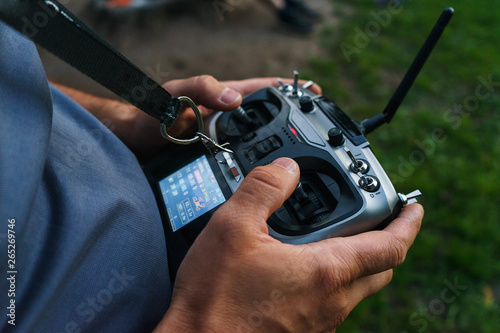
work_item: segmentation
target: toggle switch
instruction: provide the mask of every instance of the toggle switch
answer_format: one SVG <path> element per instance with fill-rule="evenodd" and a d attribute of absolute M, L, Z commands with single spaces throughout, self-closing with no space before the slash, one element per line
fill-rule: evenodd
<path fill-rule="evenodd" d="M 267 138 L 257 143 L 245 152 L 245 155 L 252 164 L 260 160 L 272 152 L 282 147 L 282 145 L 280 141 L 276 135 Z"/>
<path fill-rule="evenodd" d="M 238 182 L 241 180 L 241 176 L 232 158 L 229 153 L 225 152 L 223 152 L 223 156 L 225 160 L 225 161 L 229 168 L 236 182 Z"/>
<path fill-rule="evenodd" d="M 299 75 L 298 71 L 294 70 L 293 72 L 294 76 L 293 93 L 293 96 L 297 97 L 301 97 L 299 96 L 298 83 Z"/>
<path fill-rule="evenodd" d="M 361 172 L 359 173 L 366 174 L 369 170 L 369 165 L 365 160 L 361 159 L 356 159 L 350 150 L 346 147 L 344 147 L 344 150 L 347 154 L 351 160 L 352 162 L 349 168 L 352 172 L 356 173 Z"/>
<path fill-rule="evenodd" d="M 351 171 L 355 173 L 362 172 L 360 173 L 365 174 L 368 172 L 369 168 L 369 166 L 366 161 L 361 159 L 357 159 L 356 162 L 352 163 L 350 166 Z"/>
<path fill-rule="evenodd" d="M 301 86 L 305 89 L 307 89 L 314 85 L 314 82 L 311 80 L 308 81 L 304 84 Z"/>
<path fill-rule="evenodd" d="M 351 159 L 352 163 L 356 163 L 356 159 L 352 153 L 349 148 L 345 147 L 343 148 L 346 153 L 349 157 Z"/>
<path fill-rule="evenodd" d="M 360 173 L 357 174 L 361 177 L 360 178 L 358 182 L 359 186 L 364 190 L 370 192 L 376 192 L 380 187 L 380 183 L 378 179 L 376 177 L 372 176 L 365 176 Z"/>
<path fill-rule="evenodd" d="M 398 193 L 398 196 L 401 203 L 404 206 L 414 203 L 418 202 L 417 201 L 416 197 L 420 196 L 422 195 L 421 191 L 417 189 L 417 190 L 405 195 L 400 193 Z"/>

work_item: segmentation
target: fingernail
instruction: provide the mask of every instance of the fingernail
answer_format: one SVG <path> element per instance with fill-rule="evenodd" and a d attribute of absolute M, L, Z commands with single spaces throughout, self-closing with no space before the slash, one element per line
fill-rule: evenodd
<path fill-rule="evenodd" d="M 271 164 L 279 166 L 285 169 L 290 173 L 295 173 L 299 171 L 299 167 L 297 163 L 292 159 L 288 158 L 279 158 L 271 163 Z"/>
<path fill-rule="evenodd" d="M 223 92 L 223 93 L 220 99 L 222 103 L 227 104 L 232 104 L 236 102 L 240 97 L 240 94 L 236 91 L 229 88 L 226 88 Z"/>

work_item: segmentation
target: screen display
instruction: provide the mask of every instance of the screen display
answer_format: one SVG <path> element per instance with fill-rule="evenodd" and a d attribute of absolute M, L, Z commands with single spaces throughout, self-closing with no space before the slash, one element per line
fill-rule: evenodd
<path fill-rule="evenodd" d="M 202 215 L 226 201 L 226 200 L 205 155 L 204 155 L 161 180 L 159 184 L 170 221 L 172 229 L 174 232 L 192 221 Z"/>

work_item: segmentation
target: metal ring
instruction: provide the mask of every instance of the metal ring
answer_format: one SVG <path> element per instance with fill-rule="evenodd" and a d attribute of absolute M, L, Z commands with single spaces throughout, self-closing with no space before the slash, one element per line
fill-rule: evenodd
<path fill-rule="evenodd" d="M 194 112 L 197 118 L 198 128 L 198 132 L 204 134 L 204 125 L 202 116 L 197 106 L 191 98 L 184 96 L 178 97 L 179 101 L 188 103 Z M 200 140 L 200 136 L 196 136 L 190 139 L 178 139 L 171 136 L 167 133 L 167 127 L 163 122 L 161 125 L 161 133 L 164 138 L 174 143 L 179 144 L 187 145 L 196 142 Z"/>

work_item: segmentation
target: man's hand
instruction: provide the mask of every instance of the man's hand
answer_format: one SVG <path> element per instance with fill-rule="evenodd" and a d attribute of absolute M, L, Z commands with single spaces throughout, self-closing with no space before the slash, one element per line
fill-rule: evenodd
<path fill-rule="evenodd" d="M 242 101 L 242 96 L 245 96 L 257 90 L 265 87 L 278 85 L 277 78 L 259 78 L 236 81 L 232 81 L 220 82 L 211 76 L 207 75 L 203 75 L 186 79 L 169 81 L 162 86 L 175 97 L 186 96 L 191 98 L 198 106 L 203 118 L 207 117 L 215 111 L 231 111 L 238 107 Z M 162 138 L 159 129 L 159 121 L 137 109 L 133 108 L 135 115 L 133 119 L 134 126 L 131 138 L 126 140 L 129 147 L 139 156 L 147 157 L 155 154 L 169 142 Z M 181 138 L 188 137 L 192 137 L 196 124 L 196 118 L 194 112 L 189 108 L 184 108 L 173 125 L 168 131 L 171 136 Z M 315 84 L 309 89 L 317 94 L 321 94 L 321 88 Z M 292 80 L 283 80 L 286 84 Z"/>
<path fill-rule="evenodd" d="M 109 99 L 93 96 L 65 86 L 53 84 L 58 88 L 81 105 L 100 120 L 106 120 L 107 124 L 113 131 L 136 155 L 141 160 L 146 160 L 156 154 L 169 143 L 160 135 L 160 122 L 132 105 Z M 203 117 L 207 117 L 215 111 L 228 111 L 233 110 L 241 104 L 242 97 L 266 86 L 275 86 L 279 83 L 276 78 L 259 78 L 237 81 L 220 82 L 207 74 L 186 79 L 169 81 L 162 86 L 175 97 L 188 96 L 197 104 Z M 181 137 L 192 136 L 196 125 L 196 120 L 193 111 L 186 107 L 181 112 L 173 126 L 168 130 L 169 134 L 175 137 Z M 321 93 L 319 86 L 315 84 L 309 89 L 317 94 Z M 283 80 L 288 84 L 292 80 Z"/>
<path fill-rule="evenodd" d="M 267 166 L 254 169 L 231 198 L 217 211 L 191 248 L 180 267 L 175 283 L 172 304 L 157 330 L 163 332 L 332 332 L 341 324 L 353 308 L 362 300 L 379 291 L 391 280 L 393 268 L 402 263 L 420 228 L 424 209 L 418 204 L 408 205 L 387 228 L 381 231 L 372 231 L 350 237 L 334 238 L 306 245 L 290 245 L 281 243 L 268 235 L 266 220 L 288 197 L 294 190 L 299 179 L 298 165 L 291 159 L 282 158 Z"/>

